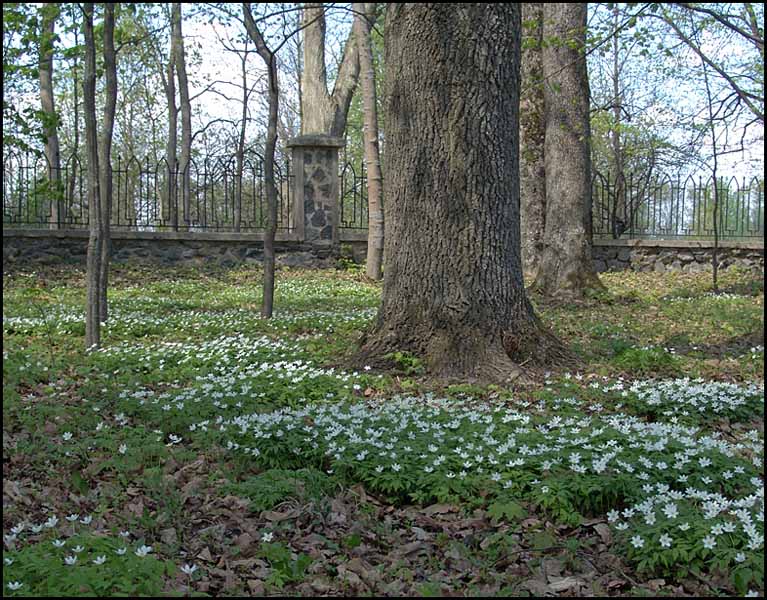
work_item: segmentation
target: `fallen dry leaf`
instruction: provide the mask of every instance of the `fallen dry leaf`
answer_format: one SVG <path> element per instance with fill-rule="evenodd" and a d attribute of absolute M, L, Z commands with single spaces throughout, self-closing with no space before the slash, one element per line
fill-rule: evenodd
<path fill-rule="evenodd" d="M 594 526 L 595 531 L 599 534 L 600 538 L 604 544 L 609 546 L 612 541 L 612 535 L 609 526 L 603 523 L 599 523 Z"/>
<path fill-rule="evenodd" d="M 549 579 L 548 588 L 552 591 L 556 593 L 564 592 L 570 590 L 577 590 L 584 583 L 582 579 L 571 577 L 550 577 Z"/>
<path fill-rule="evenodd" d="M 210 551 L 208 547 L 207 546 L 198 554 L 198 558 L 207 562 L 213 562 L 213 558 Z"/>
<path fill-rule="evenodd" d="M 423 513 L 429 516 L 433 516 L 435 514 L 442 514 L 450 512 L 457 512 L 459 508 L 454 505 L 450 504 L 434 504 L 423 509 Z"/>
<path fill-rule="evenodd" d="M 272 511 L 264 511 L 261 513 L 261 517 L 267 520 L 274 522 L 278 522 L 295 518 L 300 512 L 294 509 L 286 512 Z"/>

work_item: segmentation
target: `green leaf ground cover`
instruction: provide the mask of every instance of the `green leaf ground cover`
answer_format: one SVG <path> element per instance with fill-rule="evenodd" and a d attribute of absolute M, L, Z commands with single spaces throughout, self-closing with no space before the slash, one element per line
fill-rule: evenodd
<path fill-rule="evenodd" d="M 4 592 L 9 595 L 62 594 L 254 594 L 279 590 L 299 594 L 433 594 L 569 593 L 622 595 L 636 585 L 679 595 L 763 592 L 763 312 L 763 289 L 752 274 L 730 269 L 721 274 L 726 294 L 712 295 L 706 274 L 603 274 L 609 294 L 582 304 L 552 305 L 534 298 L 544 321 L 585 359 L 582 368 L 530 373 L 534 383 L 510 388 L 439 384 L 414 367 L 382 374 L 348 362 L 356 341 L 374 317 L 381 289 L 348 272 L 280 272 L 274 320 L 259 319 L 260 275 L 257 269 L 170 270 L 116 267 L 102 351 L 84 353 L 83 274 L 74 270 L 5 273 L 3 295 L 4 539 Z M 118 533 L 129 533 L 125 547 L 141 578 L 127 577 Z M 65 520 L 74 513 L 88 521 L 87 527 Z"/>

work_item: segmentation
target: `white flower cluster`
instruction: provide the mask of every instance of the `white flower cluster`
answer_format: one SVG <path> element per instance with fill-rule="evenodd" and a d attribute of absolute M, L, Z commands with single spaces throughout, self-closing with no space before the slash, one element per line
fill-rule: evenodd
<path fill-rule="evenodd" d="M 229 448 L 246 452 L 254 456 L 278 452 L 283 443 L 292 445 L 282 450 L 295 454 L 320 452 L 338 461 L 368 462 L 384 469 L 391 469 L 405 456 L 415 471 L 437 474 L 460 471 L 479 475 L 500 474 L 490 478 L 502 483 L 513 480 L 519 467 L 539 475 L 555 469 L 581 474 L 629 474 L 641 485 L 655 481 L 676 481 L 680 486 L 701 485 L 716 487 L 737 480 L 741 484 L 755 475 L 764 452 L 756 441 L 728 442 L 697 428 L 668 423 L 648 423 L 636 417 L 625 415 L 532 417 L 528 414 L 503 409 L 424 406 L 418 398 L 392 399 L 383 404 L 325 405 L 238 416 L 221 422 L 222 428 L 230 433 Z M 431 444 L 420 454 L 403 449 L 415 441 L 429 439 Z M 721 472 L 703 467 L 715 463 L 732 467 Z"/>
<path fill-rule="evenodd" d="M 622 379 L 612 380 L 604 377 L 591 381 L 587 387 L 608 396 L 599 401 L 585 400 L 574 397 L 561 397 L 533 402 L 526 400 L 513 400 L 514 406 L 530 411 L 542 413 L 566 411 L 570 412 L 579 411 L 590 413 L 602 413 L 609 407 L 618 410 L 630 407 L 641 412 L 650 408 L 668 418 L 672 424 L 685 417 L 733 416 L 745 408 L 757 415 L 763 411 L 764 397 L 764 383 L 741 384 L 685 378 L 666 380 L 639 380 L 628 382 Z M 554 382 L 547 380 L 547 385 L 552 386 Z M 611 399 L 617 396 L 619 403 Z"/>
<path fill-rule="evenodd" d="M 98 354 L 104 357 L 118 358 L 123 362 L 149 368 L 162 370 L 166 365 L 203 364 L 213 365 L 219 371 L 230 370 L 234 368 L 244 368 L 258 363 L 265 358 L 283 356 L 293 356 L 297 350 L 293 346 L 264 336 L 255 339 L 241 334 L 219 337 L 201 342 L 159 342 L 152 344 L 129 342 L 104 347 L 98 350 Z"/>
<path fill-rule="evenodd" d="M 764 544 L 764 486 L 762 481 L 755 477 L 754 492 L 737 499 L 730 499 L 719 493 L 689 487 L 682 491 L 673 490 L 666 484 L 651 486 L 656 493 L 649 495 L 642 501 L 620 512 L 616 510 L 607 513 L 608 522 L 620 532 L 630 529 L 632 520 L 635 527 L 659 524 L 655 531 L 661 531 L 656 541 L 661 548 L 671 547 L 674 533 L 681 535 L 691 529 L 690 520 L 706 523 L 706 530 L 699 540 L 705 549 L 713 550 L 717 545 L 717 537 L 742 531 L 743 550 L 760 551 Z M 636 548 L 643 547 L 645 540 L 639 535 L 635 535 L 631 543 Z M 741 551 L 733 555 L 734 562 L 744 562 L 745 556 Z M 684 521 L 680 516 L 679 504 L 684 505 Z M 729 535 L 729 542 L 737 538 Z"/>
<path fill-rule="evenodd" d="M 84 323 L 85 317 L 83 311 L 47 309 L 45 316 L 7 316 L 3 315 L 3 328 L 4 332 L 10 332 L 27 335 L 46 332 L 51 330 L 58 334 L 63 334 L 72 333 L 76 327 Z"/>
<path fill-rule="evenodd" d="M 717 414 L 727 415 L 749 404 L 756 405 L 763 402 L 764 394 L 764 384 L 751 383 L 745 386 L 727 382 L 706 381 L 699 379 L 682 378 L 664 381 L 636 381 L 629 387 L 629 391 L 635 394 L 639 400 L 650 406 L 659 406 L 668 407 L 665 416 L 695 413 L 706 415 Z"/>

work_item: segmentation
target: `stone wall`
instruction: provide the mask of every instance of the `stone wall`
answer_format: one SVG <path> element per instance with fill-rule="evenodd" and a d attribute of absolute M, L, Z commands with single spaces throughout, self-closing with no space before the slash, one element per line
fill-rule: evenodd
<path fill-rule="evenodd" d="M 695 241 L 673 240 L 662 241 L 648 240 L 596 240 L 593 250 L 594 265 L 598 272 L 627 270 L 664 272 L 669 271 L 699 272 L 712 270 L 713 243 L 709 241 Z M 720 268 L 724 269 L 734 265 L 744 268 L 764 271 L 764 243 L 721 241 L 719 251 L 719 260 Z"/>
<path fill-rule="evenodd" d="M 113 232 L 112 257 L 115 262 L 137 261 L 165 265 L 181 264 L 191 266 L 209 264 L 228 266 L 261 262 L 263 258 L 263 235 L 226 233 Z M 594 261 L 598 272 L 623 270 L 648 271 L 679 270 L 689 272 L 711 270 L 711 242 L 627 240 L 596 240 L 594 248 Z M 4 267 L 32 264 L 85 264 L 88 232 L 83 230 L 63 231 L 41 230 L 3 230 L 3 257 Z M 277 265 L 311 268 L 333 267 L 337 265 L 338 254 L 331 245 L 322 245 L 298 239 L 296 234 L 278 234 L 276 243 Z M 764 248 L 762 243 L 743 243 L 723 242 L 720 251 L 720 266 L 724 268 L 735 265 L 756 270 L 764 270 Z M 340 232 L 340 254 L 359 263 L 364 263 L 366 251 L 365 236 L 357 232 L 345 232 Z"/>
<path fill-rule="evenodd" d="M 178 265 L 195 266 L 210 264 L 227 267 L 245 264 L 259 263 L 263 261 L 263 235 L 229 234 L 112 232 L 112 260 L 117 263 L 136 262 L 163 265 Z M 85 264 L 88 239 L 88 231 L 3 230 L 3 269 L 30 264 Z M 308 268 L 323 268 L 334 267 L 337 263 L 337 258 L 330 248 L 322 248 L 294 239 L 287 235 L 279 236 L 275 243 L 277 265 Z"/>

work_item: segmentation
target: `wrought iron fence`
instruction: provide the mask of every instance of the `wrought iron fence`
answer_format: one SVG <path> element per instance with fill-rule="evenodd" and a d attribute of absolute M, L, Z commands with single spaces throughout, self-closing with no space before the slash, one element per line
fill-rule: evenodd
<path fill-rule="evenodd" d="M 253 151 L 244 155 L 241 166 L 235 155 L 191 159 L 185 173 L 180 173 L 178 164 L 171 166 L 164 159 L 117 158 L 113 166 L 112 228 L 141 231 L 235 231 L 250 232 L 266 229 L 268 214 L 262 156 Z M 88 227 L 87 173 L 86 166 L 77 156 L 72 156 L 57 170 L 51 169 L 45 157 L 29 153 L 7 152 L 3 159 L 3 227 L 71 228 L 75 229 Z M 275 166 L 278 201 L 278 231 L 290 232 L 295 228 L 291 171 L 289 161 Z M 188 194 L 183 184 L 188 173 Z"/>
<path fill-rule="evenodd" d="M 641 178 L 633 175 L 620 179 L 594 172 L 592 182 L 593 206 L 593 233 L 596 238 L 651 239 L 709 239 L 714 237 L 714 199 L 712 179 L 662 175 Z M 720 178 L 718 182 L 719 201 L 718 212 L 720 238 L 733 240 L 764 239 L 764 179 Z M 340 172 L 340 227 L 347 229 L 367 229 L 367 190 L 364 163 L 358 168 L 347 162 Z"/>
<path fill-rule="evenodd" d="M 712 178 L 659 175 L 644 177 L 630 176 L 623 178 L 593 173 L 593 232 L 595 237 L 662 239 L 709 239 L 714 237 L 714 182 Z M 719 178 L 716 184 L 718 193 L 718 236 L 725 240 L 764 238 L 764 180 L 756 178 L 738 180 L 734 178 Z"/>
<path fill-rule="evenodd" d="M 349 229 L 366 230 L 368 226 L 367 176 L 364 161 L 357 167 L 349 161 L 344 164 L 339 175 L 340 183 L 339 216 L 340 229 Z"/>
<path fill-rule="evenodd" d="M 193 159 L 189 166 L 189 194 L 184 194 L 184 178 L 177 165 L 172 168 L 162 159 L 156 161 L 118 158 L 113 166 L 113 197 L 112 228 L 142 231 L 258 231 L 266 228 L 267 208 L 262 156 L 250 151 L 243 159 L 241 168 L 235 155 Z M 662 175 L 619 178 L 595 172 L 592 179 L 593 233 L 595 238 L 710 239 L 714 234 L 714 189 L 712 179 Z M 3 227 L 84 228 L 88 225 L 87 189 L 85 165 L 74 155 L 56 173 L 52 172 L 44 156 L 7 152 L 3 160 Z M 720 179 L 717 183 L 719 199 L 718 214 L 720 239 L 747 239 L 764 238 L 764 179 Z M 339 173 L 339 224 L 342 229 L 364 231 L 368 228 L 367 178 L 364 166 L 345 162 Z M 278 197 L 278 231 L 291 232 L 296 228 L 291 165 L 287 160 L 276 166 Z M 51 185 L 52 178 L 60 183 Z"/>

